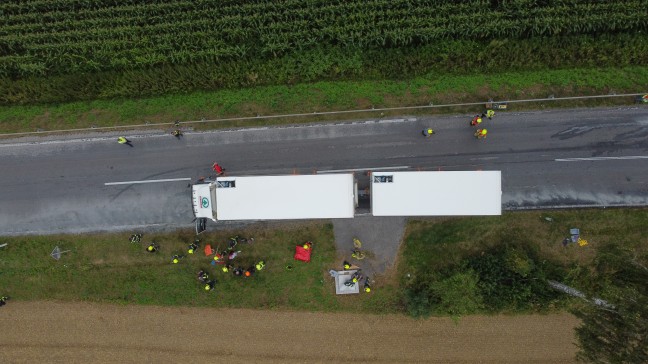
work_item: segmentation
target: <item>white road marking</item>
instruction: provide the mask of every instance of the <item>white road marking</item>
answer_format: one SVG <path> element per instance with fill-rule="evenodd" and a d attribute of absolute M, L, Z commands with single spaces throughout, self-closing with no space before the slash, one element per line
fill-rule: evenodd
<path fill-rule="evenodd" d="M 470 160 L 494 160 L 500 158 L 498 157 L 479 157 L 475 158 L 470 158 Z"/>
<path fill-rule="evenodd" d="M 317 174 L 326 173 L 348 172 L 363 171 L 369 170 L 373 171 L 378 170 L 386 170 L 403 169 L 407 169 L 411 167 L 407 166 L 397 166 L 395 167 L 387 167 L 365 168 L 349 169 L 331 170 L 327 170 L 317 171 Z"/>
<path fill-rule="evenodd" d="M 611 160 L 616 160 L 637 159 L 648 159 L 648 156 L 625 156 L 621 157 L 601 157 L 579 158 L 573 158 L 555 159 L 555 161 L 560 162 L 586 161 L 590 161 Z"/>
<path fill-rule="evenodd" d="M 387 120 L 383 120 L 377 121 L 380 123 L 401 123 L 407 121 L 404 119 L 385 119 Z"/>
<path fill-rule="evenodd" d="M 135 181 L 113 182 L 111 182 L 105 183 L 106 186 L 113 185 L 138 184 L 151 183 L 167 182 L 184 181 L 191 180 L 191 178 L 177 178 L 175 179 L 167 179 L 151 180 Z"/>

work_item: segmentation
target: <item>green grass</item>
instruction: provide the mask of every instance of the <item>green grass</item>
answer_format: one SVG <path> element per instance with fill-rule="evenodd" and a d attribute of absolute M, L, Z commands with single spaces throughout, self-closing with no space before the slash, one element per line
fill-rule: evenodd
<path fill-rule="evenodd" d="M 365 310 L 372 312 L 383 312 L 386 291 L 373 295 L 360 295 L 356 297 L 338 298 L 327 270 L 336 268 L 342 263 L 337 261 L 331 224 L 307 224 L 294 228 L 270 231 L 254 230 L 255 243 L 238 245 L 241 252 L 233 264 L 246 268 L 252 266 L 259 260 L 266 261 L 266 268 L 250 278 L 236 277 L 231 273 L 223 273 L 220 265 L 210 265 L 211 258 L 205 256 L 202 249 L 207 243 L 224 250 L 229 233 L 224 232 L 201 235 L 202 245 L 198 252 L 180 260 L 178 264 L 171 264 L 171 256 L 185 252 L 193 237 L 190 230 L 167 234 L 145 234 L 141 244 L 130 244 L 126 234 L 108 235 L 71 235 L 11 238 L 0 239 L 10 244 L 0 252 L 0 280 L 2 284 L 2 294 L 8 294 L 18 300 L 75 300 L 129 304 L 255 308 L 282 308 L 314 311 Z M 293 260 L 294 246 L 307 240 L 314 241 L 313 261 L 305 263 Z M 214 291 L 205 293 L 195 274 L 203 268 L 218 282 Z M 55 245 L 70 252 L 63 254 L 59 262 L 48 256 Z M 149 241 L 155 241 L 162 247 L 158 253 L 152 254 L 144 251 Z M 285 268 L 286 264 L 293 266 L 292 271 Z"/>
<path fill-rule="evenodd" d="M 49 300 L 105 302 L 124 304 L 282 309 L 337 312 L 398 313 L 408 312 L 415 316 L 432 314 L 458 317 L 466 314 L 504 312 L 515 313 L 544 312 L 566 308 L 571 302 L 563 295 L 549 290 L 546 297 L 530 294 L 526 284 L 538 272 L 543 274 L 536 287 L 544 287 L 544 279 L 557 279 L 586 292 L 597 284 L 590 279 L 596 250 L 605 244 L 615 243 L 639 252 L 648 252 L 647 209 L 586 210 L 506 213 L 499 217 L 478 217 L 416 220 L 409 223 L 396 268 L 377 279 L 370 294 L 336 296 L 333 281 L 328 274 L 328 269 L 339 269 L 343 258 L 334 247 L 332 224 L 302 223 L 278 229 L 251 228 L 237 233 L 257 239 L 250 245 L 240 244 L 241 254 L 234 262 L 246 268 L 263 258 L 267 268 L 250 278 L 239 278 L 210 265 L 210 258 L 204 256 L 202 249 L 175 264 L 171 263 L 171 255 L 184 252 L 194 236 L 191 231 L 144 235 L 142 244 L 129 244 L 127 234 L 66 235 L 0 238 L 0 244 L 8 242 L 8 247 L 0 248 L 0 295 L 9 295 L 15 300 Z M 506 264 L 522 284 L 520 296 L 485 296 L 484 273 L 478 270 L 487 262 L 478 259 L 496 257 L 498 249 L 505 249 Z M 314 241 L 313 260 L 308 264 L 293 260 L 294 246 L 307 240 Z M 220 231 L 201 234 L 202 243 L 223 249 L 233 232 Z M 571 227 L 578 227 L 589 244 L 583 248 L 573 244 L 564 248 L 561 243 Z M 206 269 L 218 281 L 214 292 L 205 292 L 195 276 L 199 269 Z M 57 262 L 48 255 L 56 245 L 69 251 Z M 156 255 L 145 252 L 145 242 L 156 241 L 162 248 Z M 500 306 L 502 298 L 512 304 Z M 287 264 L 294 266 L 292 270 L 284 269 Z M 550 217 L 554 220 L 548 223 L 543 217 Z"/>
<path fill-rule="evenodd" d="M 433 266 L 442 267 L 446 265 L 455 264 L 467 253 L 480 252 L 484 249 L 507 241 L 516 240 L 537 246 L 544 255 L 565 261 L 577 260 L 586 263 L 590 261 L 597 246 L 609 242 L 614 242 L 635 248 L 647 249 L 642 247 L 648 238 L 648 230 L 643 227 L 648 221 L 648 209 L 586 209 L 580 210 L 537 211 L 525 212 L 506 212 L 500 217 L 481 217 L 447 218 L 436 220 L 414 220 L 409 223 L 403 258 L 408 262 L 406 266 L 419 265 L 426 261 Z M 589 241 L 589 245 L 585 248 L 570 246 L 566 249 L 559 243 L 569 234 L 569 229 L 576 227 L 581 229 L 581 237 Z M 550 217 L 552 221 L 546 221 L 543 217 Z"/>
<path fill-rule="evenodd" d="M 408 310 L 412 315 L 445 314 L 455 315 L 477 313 L 545 311 L 565 307 L 571 302 L 563 295 L 546 289 L 545 280 L 552 279 L 571 285 L 586 292 L 595 286 L 590 273 L 598 248 L 608 244 L 616 244 L 641 252 L 648 252 L 648 232 L 645 228 L 648 217 L 648 209 L 616 209 L 600 210 L 586 210 L 506 213 L 499 217 L 477 217 L 414 221 L 410 222 L 399 266 L 400 287 L 404 290 Z M 563 247 L 562 240 L 569 235 L 569 228 L 579 228 L 583 239 L 588 240 L 588 245 L 580 247 L 574 243 Z M 459 303 L 455 297 L 464 297 Z M 475 288 L 475 273 L 478 281 Z M 479 272 L 485 266 L 488 270 Z"/>
<path fill-rule="evenodd" d="M 491 74 L 453 75 L 433 73 L 405 81 L 376 80 L 356 81 L 322 82 L 281 86 L 262 86 L 244 89 L 161 96 L 142 99 L 126 99 L 83 101 L 52 105 L 18 106 L 0 106 L 0 122 L 4 132 L 22 132 L 40 129 L 49 130 L 126 125 L 165 122 L 170 123 L 175 120 L 194 120 L 294 113 L 307 113 L 338 110 L 363 109 L 403 106 L 485 101 L 489 98 L 500 99 L 517 99 L 543 97 L 553 94 L 557 97 L 611 92 L 624 93 L 645 92 L 648 81 L 648 67 L 637 66 L 620 68 L 584 68 Z M 257 119 L 249 121 L 217 122 L 195 126 L 201 128 L 217 128 L 239 126 L 266 125 L 318 121 L 326 118 L 317 116 L 283 119 Z M 592 105 L 603 103 L 630 102 L 627 99 L 563 104 L 571 106 Z M 445 112 L 466 112 L 470 109 L 425 109 L 424 113 Z M 377 113 L 345 114 L 343 118 L 378 117 Z M 540 106 L 517 104 L 509 107 L 516 109 Z M 399 111 L 390 114 L 403 114 Z"/>

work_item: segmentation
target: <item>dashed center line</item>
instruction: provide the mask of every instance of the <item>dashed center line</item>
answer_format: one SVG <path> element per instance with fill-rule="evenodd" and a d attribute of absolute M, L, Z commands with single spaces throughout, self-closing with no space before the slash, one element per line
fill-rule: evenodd
<path fill-rule="evenodd" d="M 325 170 L 317 171 L 317 174 L 328 173 L 347 172 L 364 171 L 368 170 L 372 171 L 379 170 L 390 170 L 403 169 L 407 169 L 411 167 L 407 166 L 397 166 L 395 167 L 386 167 L 364 168 L 348 169 L 330 170 Z"/>
<path fill-rule="evenodd" d="M 555 159 L 555 161 L 560 162 L 564 162 L 585 161 L 590 161 L 613 160 L 621 160 L 644 159 L 648 159 L 648 156 L 624 156 L 622 157 L 601 157 L 579 158 L 571 158 Z"/>
<path fill-rule="evenodd" d="M 105 183 L 106 186 L 113 185 L 137 184 L 152 183 L 171 182 L 192 180 L 190 179 L 192 178 L 177 178 L 175 179 L 165 179 L 151 180 L 131 181 L 115 182 L 111 182 Z"/>

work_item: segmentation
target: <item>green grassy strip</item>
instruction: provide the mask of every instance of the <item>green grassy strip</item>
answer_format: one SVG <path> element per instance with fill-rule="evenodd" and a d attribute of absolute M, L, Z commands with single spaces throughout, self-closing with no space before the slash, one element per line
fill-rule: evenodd
<path fill-rule="evenodd" d="M 497 99 L 515 99 L 545 97 L 550 94 L 562 96 L 604 93 L 614 91 L 618 93 L 644 91 L 648 81 L 648 66 L 618 68 L 585 68 L 521 72 L 511 72 L 488 75 L 477 74 L 465 75 L 452 75 L 432 73 L 405 81 L 382 80 L 323 82 L 286 86 L 263 86 L 243 89 L 161 96 L 142 99 L 127 99 L 84 101 L 53 105 L 22 106 L 0 107 L 0 122 L 4 132 L 33 131 L 38 128 L 48 130 L 78 128 L 94 126 L 109 126 L 142 124 L 146 121 L 157 122 L 171 122 L 176 119 L 187 120 L 213 119 L 217 118 L 322 111 L 419 105 L 482 101 L 491 97 Z M 208 127 L 228 127 L 253 123 L 231 123 L 209 124 Z M 267 121 L 261 120 L 254 122 L 265 124 L 293 122 L 297 119 Z M 524 105 L 514 105 L 518 109 Z M 302 121 L 315 121 L 311 118 Z"/>
<path fill-rule="evenodd" d="M 597 249 L 607 244 L 615 244 L 643 255 L 648 253 L 648 231 L 643 227 L 648 218 L 648 209 L 615 209 L 611 210 L 586 210 L 506 213 L 500 217 L 482 217 L 451 219 L 442 222 L 414 221 L 409 224 L 399 271 L 407 311 L 414 316 L 434 314 L 439 315 L 461 315 L 479 313 L 546 311 L 570 305 L 567 296 L 549 288 L 545 280 L 550 279 L 570 285 L 588 294 L 601 291 L 606 283 L 591 279 L 590 269 L 594 269 Z M 562 245 L 563 239 L 570 236 L 570 228 L 580 228 L 581 237 L 589 243 L 582 247 L 577 244 Z"/>
<path fill-rule="evenodd" d="M 0 295 L 9 295 L 15 300 L 62 300 L 181 306 L 225 307 L 381 313 L 409 313 L 415 316 L 432 314 L 458 316 L 476 313 L 512 312 L 545 312 L 567 307 L 570 303 L 566 296 L 548 289 L 544 283 L 545 279 L 555 279 L 589 293 L 599 291 L 607 282 L 591 280 L 591 273 L 598 248 L 606 244 L 615 244 L 641 255 L 648 253 L 648 231 L 644 228 L 648 215 L 648 209 L 610 209 L 606 210 L 586 210 L 506 213 L 500 217 L 455 218 L 413 221 L 409 223 L 396 270 L 377 278 L 371 294 L 336 296 L 329 269 L 339 269 L 342 261 L 333 242 L 332 225 L 315 223 L 274 230 L 250 229 L 243 236 L 255 236 L 255 243 L 238 245 L 241 252 L 233 263 L 246 268 L 263 258 L 267 267 L 252 278 L 235 277 L 209 264 L 201 249 L 176 264 L 171 263 L 171 255 L 184 252 L 194 237 L 191 231 L 145 235 L 141 244 L 128 243 L 128 234 L 73 235 L 0 238 L 0 244 L 8 243 L 8 247 L 0 248 Z M 307 240 L 314 241 L 312 262 L 304 263 L 293 260 L 294 246 Z M 231 233 L 222 231 L 201 234 L 202 243 L 223 250 Z M 201 269 L 206 269 L 218 282 L 213 292 L 205 292 L 195 275 Z M 579 228 L 588 245 L 581 247 L 575 244 L 563 246 L 561 242 L 573 227 Z M 69 251 L 57 262 L 48 255 L 55 246 Z M 154 240 L 160 245 L 160 252 L 153 254 L 145 252 L 145 245 Z M 370 242 L 366 242 L 366 249 L 372 250 Z M 293 270 L 284 269 L 289 263 Z"/>
<path fill-rule="evenodd" d="M 236 277 L 231 273 L 222 272 L 221 265 L 210 265 L 211 257 L 206 257 L 203 252 L 204 244 L 211 244 L 213 249 L 225 250 L 229 235 L 225 232 L 201 234 L 201 248 L 192 255 L 186 253 L 187 247 L 194 238 L 192 231 L 181 231 L 165 234 L 144 234 L 142 243 L 135 244 L 128 242 L 128 235 L 89 235 L 0 238 L 0 243 L 10 243 L 0 253 L 0 295 L 8 295 L 17 300 L 74 300 L 128 304 L 256 308 L 285 308 L 320 311 L 357 310 L 367 309 L 377 313 L 381 308 L 380 301 L 390 290 L 372 296 L 364 295 L 345 300 L 338 299 L 334 293 L 334 285 L 327 272 L 342 264 L 337 261 L 331 225 L 312 224 L 293 229 L 269 231 L 246 231 L 256 239 L 252 244 L 241 244 L 236 247 L 241 252 L 232 265 L 247 268 L 264 259 L 267 267 L 250 278 Z M 311 263 L 306 263 L 294 260 L 295 245 L 309 240 L 315 243 Z M 197 279 L 197 271 L 205 269 L 217 282 L 214 292 L 206 292 Z M 69 251 L 58 262 L 49 256 L 55 245 Z M 159 244 L 161 251 L 151 254 L 144 250 L 151 240 Z M 176 265 L 171 263 L 173 254 L 186 254 Z M 293 269 L 287 270 L 286 265 L 291 265 Z"/>

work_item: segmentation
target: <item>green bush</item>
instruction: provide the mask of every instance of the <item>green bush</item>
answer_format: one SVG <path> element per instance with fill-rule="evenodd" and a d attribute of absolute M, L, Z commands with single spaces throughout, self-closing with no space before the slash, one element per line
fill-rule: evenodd
<path fill-rule="evenodd" d="M 485 307 L 491 312 L 510 311 L 524 311 L 541 309 L 553 301 L 562 298 L 561 294 L 551 288 L 547 283 L 548 279 L 562 280 L 564 276 L 554 274 L 550 277 L 547 271 L 547 267 L 551 267 L 554 272 L 560 272 L 556 264 L 546 260 L 540 260 L 529 247 L 522 245 L 503 245 L 492 248 L 483 254 L 470 257 L 464 263 L 461 270 L 470 269 L 475 271 L 479 278 L 478 288 L 484 300 Z"/>
<path fill-rule="evenodd" d="M 441 269 L 422 264 L 414 266 L 415 271 L 414 278 L 406 284 L 403 292 L 404 304 L 409 314 L 416 317 L 434 314 L 458 316 L 483 312 L 495 313 L 504 311 L 519 312 L 540 311 L 564 299 L 563 295 L 551 289 L 547 283 L 547 279 L 563 280 L 564 276 L 563 270 L 557 263 L 540 259 L 529 246 L 502 244 L 486 250 L 481 253 L 466 256 L 456 264 Z"/>
<path fill-rule="evenodd" d="M 478 288 L 479 282 L 479 277 L 472 269 L 467 271 L 455 272 L 448 277 L 430 284 L 433 302 L 433 308 L 435 313 L 454 316 L 458 316 L 477 313 L 483 309 L 483 299 Z"/>

